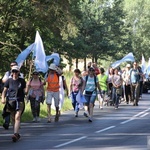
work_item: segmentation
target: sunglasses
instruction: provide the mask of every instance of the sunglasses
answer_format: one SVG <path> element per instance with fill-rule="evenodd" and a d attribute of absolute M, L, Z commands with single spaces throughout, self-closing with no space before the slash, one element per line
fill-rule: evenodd
<path fill-rule="evenodd" d="M 90 72 L 94 72 L 96 70 L 89 70 Z"/>
<path fill-rule="evenodd" d="M 18 73 L 20 71 L 14 70 L 12 70 L 12 73 Z"/>

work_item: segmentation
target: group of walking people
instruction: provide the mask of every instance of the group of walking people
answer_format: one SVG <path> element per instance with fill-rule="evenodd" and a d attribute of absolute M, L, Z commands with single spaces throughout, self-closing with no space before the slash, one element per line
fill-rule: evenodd
<path fill-rule="evenodd" d="M 87 117 L 89 122 L 93 122 L 93 111 L 95 104 L 96 99 L 98 98 L 100 107 L 102 110 L 104 105 L 106 96 L 112 98 L 114 109 L 118 109 L 119 105 L 119 101 L 120 97 L 124 97 L 127 104 L 132 101 L 134 106 L 138 106 L 138 103 L 140 95 L 140 81 L 145 77 L 135 61 L 133 64 L 133 69 L 129 63 L 124 70 L 110 68 L 106 75 L 104 68 L 98 68 L 96 63 L 89 63 L 87 68 L 88 69 L 82 72 L 78 69 L 75 69 L 73 77 L 71 79 L 69 89 L 67 85 L 66 80 L 61 69 L 54 64 L 51 64 L 44 80 L 43 81 L 39 75 L 39 72 L 35 70 L 32 74 L 32 78 L 26 82 L 16 62 L 11 62 L 11 70 L 5 73 L 5 75 L 2 80 L 4 84 L 4 89 L 2 93 L 2 102 L 5 106 L 3 112 L 3 117 L 5 121 L 3 125 L 5 129 L 9 129 L 10 117 L 12 120 L 12 124 L 14 128 L 14 133 L 12 139 L 15 143 L 20 137 L 19 130 L 20 124 L 20 120 L 25 108 L 25 104 L 24 100 L 26 94 L 26 98 L 30 103 L 31 109 L 33 117 L 33 122 L 40 122 L 40 103 L 46 101 L 48 118 L 47 122 L 50 123 L 52 122 L 51 111 L 52 102 L 53 100 L 56 112 L 55 118 L 55 122 L 58 122 L 61 114 L 61 110 L 63 106 L 65 91 L 66 89 L 66 94 L 71 97 L 72 103 L 75 113 L 75 117 L 78 117 L 80 108 L 84 108 L 84 116 Z M 46 84 L 46 93 L 44 87 Z"/>

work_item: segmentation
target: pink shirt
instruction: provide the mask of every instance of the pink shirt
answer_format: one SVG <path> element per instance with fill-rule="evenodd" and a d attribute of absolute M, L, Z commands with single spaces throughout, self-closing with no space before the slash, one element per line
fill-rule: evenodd
<path fill-rule="evenodd" d="M 82 79 L 81 78 L 77 80 L 73 77 L 71 81 L 72 89 L 73 92 L 76 92 L 80 90 L 82 83 Z"/>
<path fill-rule="evenodd" d="M 42 82 L 39 80 L 37 80 L 37 81 L 33 79 L 32 81 L 29 81 L 27 85 L 31 86 L 30 87 L 30 93 L 29 91 L 30 94 L 29 95 L 33 97 L 40 96 L 42 96 L 43 90 L 43 82 Z"/>

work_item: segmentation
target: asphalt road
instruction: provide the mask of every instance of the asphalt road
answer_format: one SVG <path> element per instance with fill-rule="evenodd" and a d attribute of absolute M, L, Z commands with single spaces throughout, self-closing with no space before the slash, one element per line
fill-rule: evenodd
<path fill-rule="evenodd" d="M 20 131 L 21 135 L 21 139 L 16 143 L 11 142 L 11 136 L 13 131 L 12 127 L 7 131 L 0 127 L 0 150 L 51 150 L 56 149 L 67 150 L 71 149 L 76 150 L 111 150 L 148 150 L 148 136 L 150 136 L 150 94 L 144 94 L 142 99 L 140 101 L 138 106 L 132 106 L 132 104 L 128 105 L 124 103 L 121 104 L 118 110 L 116 110 L 112 107 L 106 107 L 102 110 L 99 109 L 97 104 L 95 107 L 93 123 L 89 123 L 87 119 L 83 115 L 83 111 L 80 111 L 79 117 L 75 119 L 73 111 L 69 111 L 64 113 L 61 117 L 59 122 L 47 123 L 44 118 L 41 123 L 32 123 L 30 122 L 26 123 L 22 123 Z"/>

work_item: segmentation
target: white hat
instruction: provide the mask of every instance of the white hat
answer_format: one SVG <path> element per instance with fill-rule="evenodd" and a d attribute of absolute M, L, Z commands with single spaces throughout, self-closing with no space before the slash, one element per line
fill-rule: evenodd
<path fill-rule="evenodd" d="M 126 67 L 129 68 L 132 66 L 129 64 L 127 64 Z"/>
<path fill-rule="evenodd" d="M 20 70 L 19 66 L 15 65 L 16 66 L 13 66 L 11 70 L 13 71 L 14 70 L 20 71 Z"/>
<path fill-rule="evenodd" d="M 55 64 L 51 64 L 49 68 L 49 69 L 54 70 L 56 70 L 56 65 Z"/>

